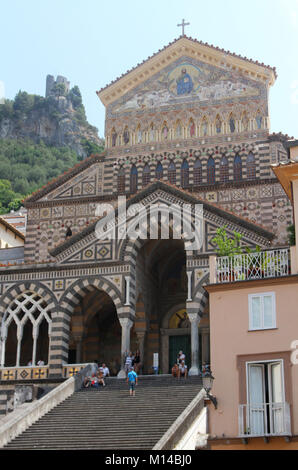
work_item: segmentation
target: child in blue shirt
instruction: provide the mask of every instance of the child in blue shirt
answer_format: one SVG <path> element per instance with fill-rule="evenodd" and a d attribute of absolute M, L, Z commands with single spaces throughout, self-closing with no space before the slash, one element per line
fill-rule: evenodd
<path fill-rule="evenodd" d="M 127 382 L 128 384 L 129 382 L 130 396 L 134 396 L 135 394 L 135 386 L 137 385 L 138 381 L 138 377 L 136 373 L 132 368 L 129 373 L 128 371 Z"/>

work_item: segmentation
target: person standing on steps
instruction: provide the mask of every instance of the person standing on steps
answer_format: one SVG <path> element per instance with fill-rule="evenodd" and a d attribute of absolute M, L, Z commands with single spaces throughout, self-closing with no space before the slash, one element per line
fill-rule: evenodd
<path fill-rule="evenodd" d="M 141 365 L 140 351 L 138 350 L 137 350 L 134 356 L 134 358 L 132 362 L 132 366 L 133 366 L 136 373 L 139 374 L 140 369 Z"/>
<path fill-rule="evenodd" d="M 132 367 L 133 356 L 131 350 L 127 355 L 125 361 L 125 370 L 126 376 L 127 376 Z"/>
<path fill-rule="evenodd" d="M 138 377 L 136 373 L 132 367 L 128 373 L 127 380 L 127 382 L 129 385 L 130 396 L 135 396 L 135 388 L 138 383 Z"/>

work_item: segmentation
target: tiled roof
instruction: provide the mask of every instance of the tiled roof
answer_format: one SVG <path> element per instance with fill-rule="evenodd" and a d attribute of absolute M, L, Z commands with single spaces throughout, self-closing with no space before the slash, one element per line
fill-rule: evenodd
<path fill-rule="evenodd" d="M 97 93 L 100 93 L 130 73 L 137 68 L 156 56 L 163 51 L 177 42 L 182 38 L 185 38 L 193 42 L 225 54 L 229 54 L 229 55 L 251 63 L 268 69 L 273 71 L 276 79 L 277 76 L 276 68 L 259 62 L 237 54 L 209 44 L 198 40 L 188 36 L 184 35 L 174 40 L 167 45 L 160 49 L 155 53 L 136 65 L 136 66 L 130 69 L 105 86 L 100 89 Z"/>

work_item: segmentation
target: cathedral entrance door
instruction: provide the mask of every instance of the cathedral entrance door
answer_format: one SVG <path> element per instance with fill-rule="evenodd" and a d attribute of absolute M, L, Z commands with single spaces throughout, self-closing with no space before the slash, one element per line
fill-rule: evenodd
<path fill-rule="evenodd" d="M 191 362 L 191 339 L 190 335 L 180 335 L 176 336 L 170 336 L 169 339 L 169 373 L 171 373 L 171 370 L 173 366 L 177 361 L 177 357 L 180 350 L 182 350 L 186 357 L 185 362 L 189 369 L 190 368 Z"/>

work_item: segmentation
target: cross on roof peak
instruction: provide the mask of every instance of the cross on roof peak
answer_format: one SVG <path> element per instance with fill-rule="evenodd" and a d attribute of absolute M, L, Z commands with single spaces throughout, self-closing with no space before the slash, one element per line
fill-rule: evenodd
<path fill-rule="evenodd" d="M 184 32 L 185 25 L 186 26 L 191 24 L 189 23 L 185 23 L 185 21 L 186 20 L 182 19 L 182 23 L 177 25 L 178 27 L 182 27 L 182 35 L 183 37 L 185 33 Z"/>

